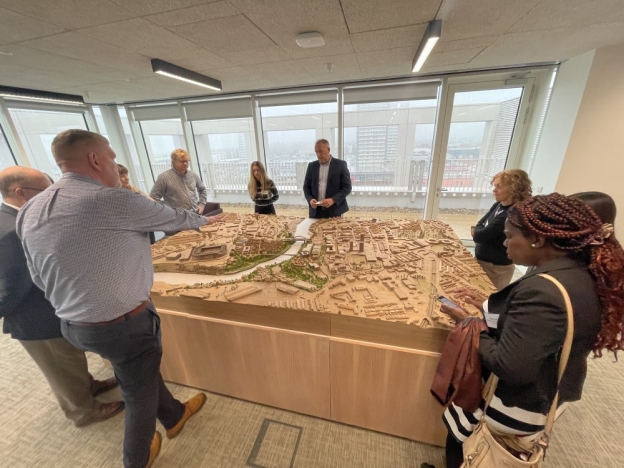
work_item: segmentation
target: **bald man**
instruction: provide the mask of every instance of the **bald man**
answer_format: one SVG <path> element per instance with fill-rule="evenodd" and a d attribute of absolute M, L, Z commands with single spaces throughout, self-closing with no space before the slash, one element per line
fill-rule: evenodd
<path fill-rule="evenodd" d="M 52 305 L 45 297 L 43 291 L 33 284 L 21 244 L 16 233 L 16 219 L 19 209 L 29 200 L 52 185 L 47 175 L 35 169 L 20 167 L 11 167 L 0 172 L 0 192 L 4 201 L 0 206 L 0 299 L 0 316 L 4 317 L 3 332 L 18 340 L 35 362 L 45 376 L 65 415 L 79 427 L 110 418 L 121 411 L 124 406 L 123 402 L 101 403 L 94 397 L 117 386 L 115 378 L 96 382 L 89 373 L 85 353 L 72 345 L 62 337 L 60 321 Z"/>
<path fill-rule="evenodd" d="M 105 138 L 98 134 L 81 130 L 67 130 L 57 135 L 52 142 L 52 153 L 63 174 L 61 180 L 26 204 L 18 214 L 17 231 L 22 241 L 33 280 L 47 293 L 60 318 L 63 336 L 78 348 L 94 352 L 109 360 L 114 368 L 126 405 L 124 448 L 124 465 L 128 468 L 150 467 L 161 449 L 161 435 L 156 430 L 156 418 L 163 424 L 168 439 L 177 437 L 187 420 L 201 408 L 206 398 L 205 393 L 199 393 L 184 404 L 174 398 L 163 382 L 160 370 L 162 351 L 159 316 L 149 297 L 153 281 L 153 267 L 148 233 L 152 231 L 178 231 L 198 228 L 203 225 L 219 221 L 221 217 L 204 217 L 184 209 L 174 209 L 121 187 L 115 153 Z"/>

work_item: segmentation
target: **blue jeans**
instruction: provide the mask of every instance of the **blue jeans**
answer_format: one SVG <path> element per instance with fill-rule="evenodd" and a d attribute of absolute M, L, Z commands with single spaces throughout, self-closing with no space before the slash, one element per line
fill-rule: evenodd
<path fill-rule="evenodd" d="M 160 319 L 151 302 L 144 311 L 124 321 L 108 325 L 92 326 L 83 326 L 61 321 L 61 330 L 64 337 L 77 348 L 96 353 L 111 362 L 125 402 L 124 464 L 125 468 L 144 468 L 148 461 L 150 447 L 156 428 L 156 417 L 166 429 L 173 428 L 182 417 L 185 409 L 183 404 L 174 398 L 165 385 L 160 372 L 160 365 L 162 354 Z"/>

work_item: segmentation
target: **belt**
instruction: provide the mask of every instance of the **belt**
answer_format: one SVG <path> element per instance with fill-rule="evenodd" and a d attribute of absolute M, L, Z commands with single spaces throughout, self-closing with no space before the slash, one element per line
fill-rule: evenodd
<path fill-rule="evenodd" d="M 85 322 L 67 321 L 68 325 L 83 326 L 88 327 L 109 325 L 126 321 L 144 311 L 149 304 L 151 300 L 146 300 L 134 309 L 129 312 L 118 317 L 112 320 L 104 322 Z"/>

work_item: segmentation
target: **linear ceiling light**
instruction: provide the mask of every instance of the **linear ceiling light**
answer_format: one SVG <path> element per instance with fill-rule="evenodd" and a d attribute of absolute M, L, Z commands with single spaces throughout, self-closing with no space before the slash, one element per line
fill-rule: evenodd
<path fill-rule="evenodd" d="M 0 86 L 0 96 L 15 99 L 26 100 L 43 101 L 70 104 L 78 104 L 85 105 L 84 100 L 82 96 L 45 91 L 5 86 Z"/>
<path fill-rule="evenodd" d="M 152 59 L 151 62 L 153 71 L 156 73 L 183 81 L 200 86 L 219 91 L 223 90 L 221 81 L 212 78 L 201 74 L 175 65 L 158 59 Z"/>
<path fill-rule="evenodd" d="M 441 30 L 442 20 L 434 20 L 429 23 L 422 40 L 418 48 L 412 63 L 412 72 L 414 73 L 419 71 L 433 49 L 441 35 Z"/>

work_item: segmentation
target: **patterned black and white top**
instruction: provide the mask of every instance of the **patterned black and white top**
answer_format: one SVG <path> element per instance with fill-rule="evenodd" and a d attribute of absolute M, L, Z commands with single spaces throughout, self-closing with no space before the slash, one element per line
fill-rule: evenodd
<path fill-rule="evenodd" d="M 176 170 L 172 168 L 159 175 L 149 195 L 156 201 L 163 200 L 166 205 L 175 208 L 181 208 L 194 211 L 198 210 L 198 204 L 203 206 L 206 203 L 207 195 L 206 187 L 198 175 L 189 170 L 184 175 L 180 175 Z"/>
<path fill-rule="evenodd" d="M 267 188 L 266 192 L 262 192 L 262 186 L 260 181 L 256 180 L 256 196 L 252 199 L 256 206 L 267 206 L 271 205 L 279 199 L 279 194 L 277 189 L 273 181 L 267 178 L 266 182 Z"/>
<path fill-rule="evenodd" d="M 601 311 L 599 299 L 585 261 L 575 257 L 559 257 L 545 263 L 525 274 L 522 278 L 490 296 L 487 302 L 487 315 L 499 316 L 497 322 L 489 321 L 490 327 L 497 327 L 480 335 L 479 354 L 483 368 L 501 378 L 484 419 L 494 429 L 500 432 L 533 438 L 542 431 L 556 393 L 559 392 L 557 416 L 561 414 L 569 403 L 580 400 L 587 371 L 587 358 L 592 349 L 601 326 Z M 458 441 L 463 442 L 472 432 L 482 414 L 482 408 L 471 414 L 452 404 L 444 413 L 444 420 L 449 430 Z M 540 277 L 541 272 L 551 275 L 564 286 L 570 298 L 574 319 L 574 333 L 570 355 L 561 383 L 557 384 L 560 352 L 564 342 L 568 324 L 565 301 L 561 293 L 549 280 Z"/>
<path fill-rule="evenodd" d="M 109 188 L 88 177 L 73 173 L 66 173 L 59 181 L 24 205 L 18 214 L 17 231 L 23 245 L 31 275 L 36 285 L 43 290 L 61 319 L 85 322 L 100 322 L 112 320 L 132 310 L 148 298 L 153 282 L 153 264 L 148 233 L 152 231 L 173 231 L 197 228 L 207 223 L 205 218 L 184 209 L 174 209 L 122 188 Z"/>

